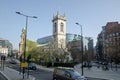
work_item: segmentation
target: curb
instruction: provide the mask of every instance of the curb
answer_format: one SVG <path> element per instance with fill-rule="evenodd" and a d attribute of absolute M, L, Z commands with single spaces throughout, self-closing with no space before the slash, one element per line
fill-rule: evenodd
<path fill-rule="evenodd" d="M 10 80 L 1 70 L 0 73 L 7 79 L 5 80 Z"/>
<path fill-rule="evenodd" d="M 110 79 L 104 78 L 92 77 L 86 77 L 89 78 L 99 79 L 104 80 L 113 80 L 115 79 Z"/>

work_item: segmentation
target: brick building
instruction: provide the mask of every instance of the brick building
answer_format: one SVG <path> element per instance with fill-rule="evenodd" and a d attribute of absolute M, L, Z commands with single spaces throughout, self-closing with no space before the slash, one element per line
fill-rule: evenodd
<path fill-rule="evenodd" d="M 97 45 L 97 49 L 98 57 L 103 58 L 101 59 L 106 58 L 107 58 L 111 60 L 114 60 L 115 62 L 116 58 L 119 62 L 120 60 L 119 61 L 120 55 L 120 24 L 117 22 L 109 22 L 105 25 L 107 26 L 103 26 L 102 29 L 101 33 L 98 35 Z"/>
<path fill-rule="evenodd" d="M 105 39 L 106 43 L 105 41 L 106 45 L 105 48 L 106 46 L 106 51 L 105 51 L 107 56 L 111 58 L 115 58 L 120 57 L 120 24 L 117 22 L 110 22 L 106 24 L 105 29 Z"/>

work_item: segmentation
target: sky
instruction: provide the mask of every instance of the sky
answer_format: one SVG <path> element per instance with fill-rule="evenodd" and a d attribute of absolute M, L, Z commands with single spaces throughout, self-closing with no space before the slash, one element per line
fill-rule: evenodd
<path fill-rule="evenodd" d="M 79 26 L 75 24 L 77 22 L 82 25 L 83 29 L 83 36 L 89 37 L 93 37 L 95 43 L 97 39 L 97 35 L 101 32 L 102 28 L 103 25 L 104 27 L 107 23 L 108 22 L 120 22 L 120 0 L 0 0 L 0 37 L 9 40 L 13 45 L 14 49 L 19 49 L 20 36 L 22 32 L 22 28 L 24 28 L 25 27 L 26 19 L 25 17 L 20 15 L 16 14 L 16 12 L 20 12 L 27 15 L 31 16 L 35 16 L 39 17 L 37 19 L 31 18 L 28 19 L 27 39 L 29 39 L 35 41 L 39 38 L 41 38 L 47 36 L 52 35 L 52 23 L 53 15 L 56 15 L 58 10 L 62 16 L 64 13 L 66 16 L 67 21 L 66 24 L 66 32 L 69 33 L 78 34 L 82 33 L 79 31 L 81 31 Z"/>

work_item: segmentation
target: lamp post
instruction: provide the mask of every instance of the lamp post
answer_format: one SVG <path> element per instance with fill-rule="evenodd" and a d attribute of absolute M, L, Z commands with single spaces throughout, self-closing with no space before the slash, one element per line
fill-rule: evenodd
<path fill-rule="evenodd" d="M 24 56 L 23 62 L 25 63 L 26 50 L 26 46 L 27 34 L 27 28 L 28 22 L 28 18 L 38 18 L 35 16 L 30 16 L 23 14 L 19 12 L 17 12 L 15 13 L 23 16 L 26 17 L 26 24 L 25 31 L 26 29 L 25 33 L 25 37 L 24 48 L 24 54 L 23 52 Z M 25 68 L 24 66 L 23 69 L 23 77 L 24 79 Z"/>
<path fill-rule="evenodd" d="M 81 64 L 82 72 L 82 77 L 84 75 L 83 68 L 83 34 L 82 29 L 82 25 L 78 23 L 76 23 L 77 25 L 81 27 L 81 47 L 82 59 L 82 66 Z"/>

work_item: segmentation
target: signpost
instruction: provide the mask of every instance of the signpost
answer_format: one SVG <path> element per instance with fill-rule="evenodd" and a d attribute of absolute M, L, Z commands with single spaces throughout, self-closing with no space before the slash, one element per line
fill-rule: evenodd
<path fill-rule="evenodd" d="M 25 67 L 23 68 L 27 67 L 28 63 L 26 62 L 22 62 L 21 65 L 22 68 Z"/>

